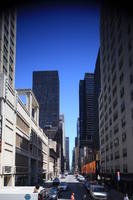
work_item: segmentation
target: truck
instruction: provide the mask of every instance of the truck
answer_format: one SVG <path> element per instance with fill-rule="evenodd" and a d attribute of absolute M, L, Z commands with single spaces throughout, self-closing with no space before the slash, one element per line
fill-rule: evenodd
<path fill-rule="evenodd" d="M 34 192 L 34 187 L 32 186 L 15 186 L 13 187 L 9 186 L 7 187 L 8 186 L 0 188 L 0 200 L 46 200 L 48 197 L 48 190 L 46 188 L 40 187 L 38 193 L 34 193 L 33 190 Z"/>

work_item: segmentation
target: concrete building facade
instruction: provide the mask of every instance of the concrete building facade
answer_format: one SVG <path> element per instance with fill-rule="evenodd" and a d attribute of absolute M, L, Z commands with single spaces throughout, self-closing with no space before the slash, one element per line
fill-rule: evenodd
<path fill-rule="evenodd" d="M 16 10 L 15 8 L 12 8 L 4 10 L 0 13 L 0 73 L 3 73 L 8 77 L 9 83 L 14 89 L 15 79 L 15 63 L 16 45 Z"/>
<path fill-rule="evenodd" d="M 30 89 L 16 91 L 8 84 L 8 80 L 4 73 L 1 73 L 0 76 L 0 133 L 0 186 L 27 185 L 31 185 L 36 183 L 42 181 L 43 177 L 47 179 L 48 169 L 48 156 L 49 152 L 48 145 L 48 139 L 41 128 L 39 126 L 39 106 L 37 101 L 33 93 Z M 18 96 L 25 95 L 27 100 L 25 106 Z"/>
<path fill-rule="evenodd" d="M 100 32 L 101 53 L 100 54 L 101 78 L 101 92 L 99 100 L 99 121 L 100 153 L 100 157 L 101 173 L 108 177 L 110 176 L 111 180 L 116 182 L 117 178 L 117 171 L 120 171 L 121 181 L 121 186 L 125 191 L 132 190 L 133 186 L 133 158 L 132 154 L 133 150 L 133 56 L 133 17 L 128 15 L 125 11 L 114 7 L 110 8 L 104 5 L 101 9 Z"/>

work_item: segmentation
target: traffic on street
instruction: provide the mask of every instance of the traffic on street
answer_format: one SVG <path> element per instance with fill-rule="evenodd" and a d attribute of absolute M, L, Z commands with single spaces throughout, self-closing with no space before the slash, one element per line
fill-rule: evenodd
<path fill-rule="evenodd" d="M 82 176 L 83 175 L 77 175 L 69 174 L 65 176 L 63 175 L 62 174 L 60 178 L 56 178 L 52 181 L 45 182 L 44 187 L 45 188 L 56 188 L 57 192 L 57 196 L 54 197 L 56 198 L 49 198 L 51 199 L 55 199 L 62 200 L 67 199 L 65 200 L 70 200 L 71 198 L 72 193 L 74 193 L 74 196 L 75 200 L 97 200 L 95 199 L 101 200 L 105 200 L 109 199 L 109 200 L 117 198 L 117 200 L 121 200 L 123 199 L 123 195 L 120 193 L 116 193 L 112 190 L 110 188 L 110 190 L 105 186 L 102 184 L 98 184 L 98 182 L 96 181 L 89 181 Z"/>

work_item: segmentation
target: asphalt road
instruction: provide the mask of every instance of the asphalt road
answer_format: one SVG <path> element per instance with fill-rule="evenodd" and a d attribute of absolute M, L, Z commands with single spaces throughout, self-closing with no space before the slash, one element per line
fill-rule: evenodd
<path fill-rule="evenodd" d="M 60 181 L 65 182 L 69 183 L 68 184 L 68 189 L 69 190 L 60 192 L 59 199 L 70 199 L 71 195 L 71 193 L 74 193 L 75 195 L 75 200 L 90 200 L 89 192 L 86 189 L 83 184 L 83 183 L 77 181 L 73 175 L 69 175 L 64 179 L 60 179 Z M 86 198 L 83 198 L 84 195 L 86 195 Z"/>
<path fill-rule="evenodd" d="M 75 200 L 92 200 L 92 199 L 89 194 L 89 193 L 83 184 L 84 183 L 82 183 L 78 181 L 77 180 L 73 175 L 68 175 L 64 178 L 60 178 L 60 182 L 67 182 L 68 184 L 68 190 L 66 191 L 62 191 L 60 192 L 58 200 L 70 200 L 71 194 L 71 193 L 75 193 Z M 108 192 L 108 200 L 123 200 L 123 194 L 117 191 L 110 188 L 110 190 Z M 52 181 L 48 182 L 50 183 L 47 183 L 47 187 L 52 187 Z M 86 198 L 83 198 L 84 195 L 86 195 Z"/>

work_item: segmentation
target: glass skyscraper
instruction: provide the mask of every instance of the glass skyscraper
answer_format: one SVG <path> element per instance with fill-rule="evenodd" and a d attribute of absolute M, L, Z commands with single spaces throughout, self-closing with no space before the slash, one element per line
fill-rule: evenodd
<path fill-rule="evenodd" d="M 59 80 L 58 71 L 34 71 L 33 74 L 33 91 L 39 103 L 40 112 L 39 117 L 39 124 L 40 126 L 43 130 L 57 128 L 58 130 L 59 124 Z"/>

